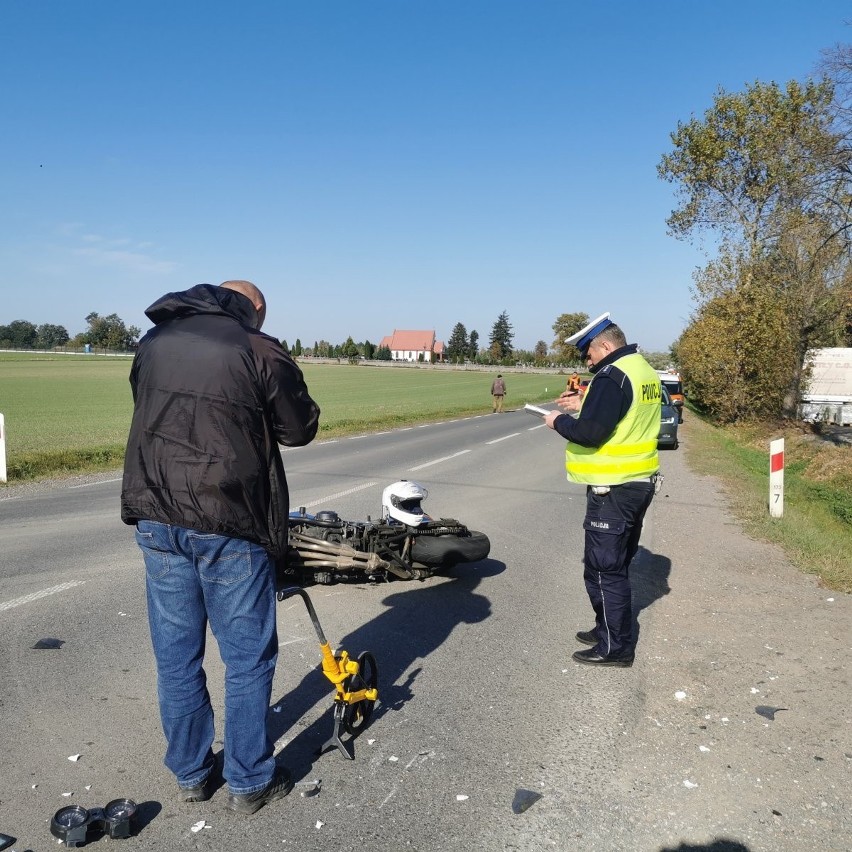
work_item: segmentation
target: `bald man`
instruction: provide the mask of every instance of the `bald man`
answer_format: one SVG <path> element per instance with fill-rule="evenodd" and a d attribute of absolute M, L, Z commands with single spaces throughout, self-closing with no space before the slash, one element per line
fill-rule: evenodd
<path fill-rule="evenodd" d="M 267 310 L 264 295 L 251 281 L 230 280 L 217 287 L 205 284 L 161 297 L 144 312 L 155 325 L 141 340 L 129 375 L 135 406 L 126 450 L 121 502 L 121 519 L 137 528 L 135 534 L 145 562 L 149 625 L 158 674 L 158 698 L 166 745 L 165 763 L 177 779 L 179 800 L 186 803 L 206 801 L 218 787 L 220 771 L 229 789 L 228 808 L 247 815 L 288 793 L 293 785 L 287 770 L 277 765 L 265 725 L 278 649 L 275 607 L 275 562 L 287 554 L 289 496 L 279 445 L 300 446 L 311 442 L 318 429 L 319 408 L 311 398 L 299 368 L 276 339 L 261 332 Z M 225 668 L 224 761 L 213 755 L 214 719 L 203 663 L 207 625 L 214 633 Z"/>

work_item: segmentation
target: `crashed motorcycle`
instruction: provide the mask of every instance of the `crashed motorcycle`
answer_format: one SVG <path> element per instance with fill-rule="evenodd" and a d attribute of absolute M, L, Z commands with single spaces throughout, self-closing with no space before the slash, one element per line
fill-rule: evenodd
<path fill-rule="evenodd" d="M 334 510 L 322 510 L 310 515 L 302 508 L 289 514 L 289 550 L 282 580 L 306 581 L 329 585 L 341 580 L 388 580 L 392 578 L 423 580 L 443 569 L 484 559 L 490 551 L 490 541 L 484 533 L 469 529 L 458 520 L 451 518 L 433 518 L 424 511 L 422 504 L 429 492 L 418 482 L 401 480 L 384 489 L 382 497 L 382 514 L 380 520 L 350 521 L 342 519 Z"/>

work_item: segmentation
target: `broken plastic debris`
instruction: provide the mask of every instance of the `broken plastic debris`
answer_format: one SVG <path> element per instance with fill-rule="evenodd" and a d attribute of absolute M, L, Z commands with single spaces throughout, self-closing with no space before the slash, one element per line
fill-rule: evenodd
<path fill-rule="evenodd" d="M 400 759 L 396 756 L 391 756 L 387 759 L 391 762 L 396 762 Z"/>
<path fill-rule="evenodd" d="M 80 760 L 81 754 L 76 754 L 75 755 L 71 755 L 67 758 L 69 761 L 76 762 Z"/>
<path fill-rule="evenodd" d="M 710 750 L 711 749 L 703 745 L 701 745 L 700 744 L 699 749 L 701 752 L 709 752 Z"/>
<path fill-rule="evenodd" d="M 512 813 L 519 814 L 523 813 L 527 810 L 540 799 L 542 798 L 542 794 L 527 789 L 517 788 L 512 805 Z"/>
<path fill-rule="evenodd" d="M 209 828 L 210 826 L 206 824 L 205 820 L 200 820 L 191 826 L 191 830 L 194 834 L 198 832 L 205 828 Z"/>
<path fill-rule="evenodd" d="M 63 797 L 71 797 L 73 794 L 73 792 L 66 792 L 62 793 Z"/>
<path fill-rule="evenodd" d="M 318 820 L 317 819 L 315 826 L 316 829 L 320 829 L 324 824 L 322 821 Z"/>
<path fill-rule="evenodd" d="M 367 742 L 370 746 L 371 745 L 375 743 L 375 739 L 374 738 L 372 739 L 368 739 Z"/>
<path fill-rule="evenodd" d="M 674 697 L 679 701 L 683 701 L 687 696 L 686 692 L 681 690 L 675 692 Z"/>
<path fill-rule="evenodd" d="M 691 789 L 698 787 L 698 784 L 690 781 L 688 779 L 683 781 L 683 785 L 688 788 Z"/>
<path fill-rule="evenodd" d="M 87 791 L 91 790 L 91 786 L 93 785 L 86 785 L 85 788 L 86 792 Z"/>
<path fill-rule="evenodd" d="M 759 705 L 755 707 L 756 713 L 774 722 L 776 712 L 783 710 L 788 710 L 788 708 L 782 707 L 775 707 L 763 705 Z"/>
<path fill-rule="evenodd" d="M 760 692 L 759 688 L 753 687 L 750 689 L 751 694 L 756 694 Z"/>
<path fill-rule="evenodd" d="M 272 707 L 273 712 L 278 713 L 280 713 L 282 709 L 280 705 L 276 705 Z"/>
<path fill-rule="evenodd" d="M 836 598 L 830 597 L 826 599 L 828 603 L 829 602 L 834 602 Z"/>
<path fill-rule="evenodd" d="M 459 794 L 457 795 L 456 796 L 456 801 L 460 801 L 459 802 L 468 800 L 469 798 L 470 797 L 464 794 Z"/>
<path fill-rule="evenodd" d="M 301 791 L 301 797 L 311 797 L 320 793 L 322 784 L 321 779 L 316 779 L 308 781 L 300 782 L 295 786 L 306 788 Z"/>
<path fill-rule="evenodd" d="M 44 638 L 37 641 L 31 648 L 34 649 L 60 649 L 64 642 L 65 641 L 55 638 Z"/>

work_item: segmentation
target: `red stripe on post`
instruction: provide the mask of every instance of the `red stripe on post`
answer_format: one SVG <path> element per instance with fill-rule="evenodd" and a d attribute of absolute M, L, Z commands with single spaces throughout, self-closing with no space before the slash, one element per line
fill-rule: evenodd
<path fill-rule="evenodd" d="M 773 473 L 783 470 L 784 464 L 784 453 L 780 452 L 770 456 L 770 472 Z"/>

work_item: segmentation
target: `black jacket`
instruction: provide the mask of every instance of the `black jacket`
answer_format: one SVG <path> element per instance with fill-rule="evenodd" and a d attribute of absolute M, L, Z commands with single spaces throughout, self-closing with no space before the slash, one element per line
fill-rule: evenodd
<path fill-rule="evenodd" d="M 166 294 L 144 312 L 156 325 L 141 339 L 130 375 L 135 407 L 126 451 L 121 502 L 121 519 L 129 525 L 143 519 L 244 539 L 260 544 L 275 558 L 286 555 L 289 505 L 289 496 L 279 445 L 301 446 L 310 442 L 317 433 L 319 408 L 310 397 L 300 369 L 275 339 L 255 330 L 257 312 L 249 299 L 238 292 L 203 284 L 182 292 Z"/>

